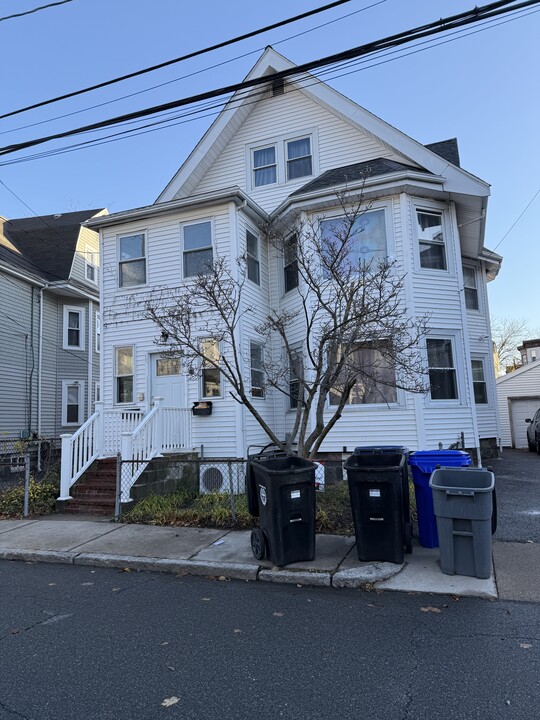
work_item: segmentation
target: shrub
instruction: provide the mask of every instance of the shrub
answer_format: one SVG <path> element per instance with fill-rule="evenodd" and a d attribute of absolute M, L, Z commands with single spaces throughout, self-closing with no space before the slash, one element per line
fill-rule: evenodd
<path fill-rule="evenodd" d="M 37 483 L 31 479 L 29 486 L 29 514 L 34 516 L 53 513 L 55 510 L 55 502 L 59 492 L 59 488 L 57 484 L 53 482 L 48 482 Z M 0 517 L 22 517 L 24 508 L 24 486 L 18 486 L 6 490 L 0 493 Z"/>

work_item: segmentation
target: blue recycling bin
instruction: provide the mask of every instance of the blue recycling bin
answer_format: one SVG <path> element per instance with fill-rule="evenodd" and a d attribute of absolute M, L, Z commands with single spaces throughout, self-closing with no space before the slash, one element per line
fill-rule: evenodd
<path fill-rule="evenodd" d="M 412 471 L 416 502 L 419 541 L 422 546 L 428 548 L 439 547 L 436 518 L 434 508 L 432 490 L 429 485 L 431 474 L 439 467 L 463 467 L 470 466 L 472 461 L 468 452 L 457 450 L 432 450 L 412 452 L 408 461 Z"/>

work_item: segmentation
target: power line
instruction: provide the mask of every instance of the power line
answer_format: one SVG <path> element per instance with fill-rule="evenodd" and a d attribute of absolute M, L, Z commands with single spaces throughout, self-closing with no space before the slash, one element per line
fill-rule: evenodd
<path fill-rule="evenodd" d="M 86 141 L 24 156 L 15 160 L 0 162 L 2 167 L 64 154 L 107 144 L 173 127 L 199 119 L 218 115 L 221 109 L 229 103 L 229 107 L 234 107 L 247 97 L 253 98 L 246 105 L 254 104 L 267 92 L 267 88 L 255 92 L 251 90 L 230 100 L 221 100 L 216 103 L 208 103 L 190 111 L 121 132 L 103 136 Z M 459 29 L 450 34 L 455 36 L 439 42 L 428 40 L 416 44 L 410 52 L 392 51 L 374 51 L 373 56 L 378 56 L 385 59 L 367 64 L 368 60 L 355 59 L 337 64 L 320 72 L 317 76 L 311 75 L 307 84 L 301 77 L 297 82 L 297 87 L 290 89 L 295 91 L 306 89 L 313 85 L 323 82 L 319 77 L 335 72 L 339 68 L 354 67 L 350 71 L 332 75 L 329 79 L 332 80 L 343 77 L 425 51 L 516 20 L 540 12 L 538 8 L 527 13 L 512 8 L 513 16 L 495 23 L 496 18 L 485 19 L 480 28 L 469 32 Z M 139 120 L 119 122 L 118 126 L 135 124 Z M 205 112 L 203 111 L 218 108 L 215 112 Z M 358 69 L 357 65 L 365 65 Z"/>
<path fill-rule="evenodd" d="M 152 91 L 215 69 L 239 60 L 261 52 L 266 48 L 260 47 L 256 49 L 236 56 L 170 80 L 106 101 L 77 110 L 50 118 L 7 130 L 0 131 L 0 135 L 9 134 L 18 131 L 42 125 L 93 110 L 102 107 Z M 364 7 L 308 29 L 304 30 L 272 43 L 273 47 L 283 44 L 292 40 L 341 21 L 384 3 L 388 0 L 376 0 L 378 1 Z"/>
<path fill-rule="evenodd" d="M 29 15 L 49 8 L 65 4 L 74 0 L 58 0 L 58 1 L 26 11 L 20 13 L 14 14 L 0 18 L 0 22 Z"/>
<path fill-rule="evenodd" d="M 216 44 L 158 64 L 75 91 L 0 115 L 1 120 L 36 108 L 45 106 L 62 100 L 80 95 L 98 89 L 172 65 L 242 41 L 263 33 L 314 15 L 349 2 L 352 0 L 336 0 L 328 4 L 264 27 Z M 67 2 L 72 0 L 62 0 Z"/>
<path fill-rule="evenodd" d="M 294 75 L 302 74 L 317 68 L 348 60 L 380 50 L 398 46 L 418 39 L 501 15 L 538 4 L 540 0 L 527 0 L 510 8 L 506 7 L 514 0 L 500 0 L 500 1 L 443 19 L 351 49 L 315 60 L 266 76 L 254 78 L 178 100 L 162 104 L 70 130 L 0 148 L 0 155 L 4 155 L 51 141 L 113 126 L 125 121 L 144 117 L 245 89 L 283 80 Z"/>
<path fill-rule="evenodd" d="M 540 193 L 540 186 L 535 193 L 532 198 L 505 234 L 494 248 L 489 252 L 494 253 L 495 251 L 502 243 L 510 233 L 532 204 Z"/>

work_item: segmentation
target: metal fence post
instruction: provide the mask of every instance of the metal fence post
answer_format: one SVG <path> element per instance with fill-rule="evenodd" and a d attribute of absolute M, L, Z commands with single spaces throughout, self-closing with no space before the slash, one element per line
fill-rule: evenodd
<path fill-rule="evenodd" d="M 23 517 L 28 517 L 29 513 L 29 493 L 30 471 L 30 455 L 27 447 L 25 454 L 25 477 L 24 496 L 24 500 Z"/>
<path fill-rule="evenodd" d="M 228 464 L 229 476 L 229 490 L 231 509 L 231 513 L 233 522 L 236 523 L 237 520 L 235 504 L 235 495 L 234 490 L 233 473 L 232 464 L 229 460 Z"/>
<path fill-rule="evenodd" d="M 116 482 L 115 505 L 115 521 L 120 521 L 121 507 L 120 501 L 121 497 L 121 488 L 122 466 L 122 457 L 121 453 L 117 453 L 116 476 Z"/>

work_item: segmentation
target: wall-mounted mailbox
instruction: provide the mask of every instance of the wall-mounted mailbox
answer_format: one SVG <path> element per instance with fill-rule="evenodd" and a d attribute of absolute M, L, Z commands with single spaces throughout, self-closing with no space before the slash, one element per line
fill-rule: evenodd
<path fill-rule="evenodd" d="M 194 416 L 207 416 L 212 414 L 212 401 L 199 401 L 194 403 L 193 402 L 192 412 Z"/>

